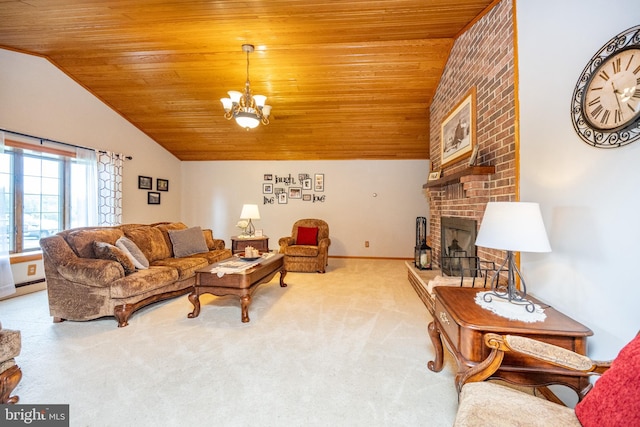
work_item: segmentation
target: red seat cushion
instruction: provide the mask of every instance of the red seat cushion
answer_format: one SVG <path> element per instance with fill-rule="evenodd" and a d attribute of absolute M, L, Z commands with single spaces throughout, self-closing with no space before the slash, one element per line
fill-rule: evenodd
<path fill-rule="evenodd" d="M 317 238 L 318 234 L 318 227 L 298 227 L 296 245 L 309 245 L 314 246 L 318 244 Z"/>
<path fill-rule="evenodd" d="M 640 401 L 637 387 L 640 383 L 640 334 L 622 349 L 610 367 L 596 382 L 592 390 L 575 407 L 576 416 L 584 427 L 596 427 L 640 425 Z"/>

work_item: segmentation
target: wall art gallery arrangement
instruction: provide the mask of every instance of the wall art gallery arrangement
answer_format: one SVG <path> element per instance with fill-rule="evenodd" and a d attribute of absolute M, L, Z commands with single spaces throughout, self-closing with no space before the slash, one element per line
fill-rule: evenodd
<path fill-rule="evenodd" d="M 166 179 L 158 178 L 156 181 L 156 191 L 148 191 L 147 196 L 147 204 L 160 204 L 161 196 L 160 191 L 169 191 L 169 181 Z M 153 190 L 153 178 L 145 176 L 138 176 L 138 188 L 145 190 Z"/>
<path fill-rule="evenodd" d="M 262 186 L 263 200 L 263 205 L 274 204 L 287 204 L 289 200 L 315 203 L 320 202 L 325 202 L 325 195 L 320 193 L 324 192 L 324 173 L 317 173 L 312 175 L 307 173 L 298 173 L 297 175 L 289 174 L 285 176 L 274 174 L 264 174 Z"/>

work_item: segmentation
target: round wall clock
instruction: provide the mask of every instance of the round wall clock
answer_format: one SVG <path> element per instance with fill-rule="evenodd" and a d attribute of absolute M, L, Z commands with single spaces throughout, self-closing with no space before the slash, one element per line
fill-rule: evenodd
<path fill-rule="evenodd" d="M 640 24 L 620 33 L 603 46 L 591 59 L 583 71 L 573 92 L 571 111 L 573 126 L 580 137 L 591 146 L 602 148 L 612 148 L 619 147 L 640 139 Z"/>

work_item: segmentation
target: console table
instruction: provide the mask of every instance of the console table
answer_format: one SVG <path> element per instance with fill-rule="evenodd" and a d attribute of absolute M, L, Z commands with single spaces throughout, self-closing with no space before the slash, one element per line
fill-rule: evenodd
<path fill-rule="evenodd" d="M 486 359 L 490 352 L 484 343 L 484 334 L 490 332 L 503 335 L 509 334 L 525 336 L 556 345 L 584 355 L 587 347 L 587 337 L 593 334 L 590 329 L 547 305 L 528 295 L 528 299 L 544 308 L 546 319 L 542 321 L 529 323 L 505 318 L 479 306 L 475 301 L 475 295 L 485 289 L 443 287 L 435 287 L 435 307 L 434 320 L 428 326 L 429 334 L 435 350 L 435 360 L 428 363 L 428 368 L 435 372 L 441 372 L 443 364 L 443 343 L 447 345 L 456 360 L 458 371 L 456 378 L 456 386 L 459 391 L 464 383 L 464 373 Z M 555 384 L 561 384 L 572 388 L 581 398 L 591 387 L 588 377 L 579 377 L 569 371 L 520 354 L 506 354 L 501 366 L 489 379 L 501 379 L 511 383 L 527 386 L 540 387 Z"/>

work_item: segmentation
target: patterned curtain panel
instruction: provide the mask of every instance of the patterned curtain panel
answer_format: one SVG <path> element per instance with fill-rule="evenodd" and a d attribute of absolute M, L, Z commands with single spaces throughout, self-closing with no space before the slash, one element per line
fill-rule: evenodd
<path fill-rule="evenodd" d="M 101 152 L 97 153 L 98 174 L 98 225 L 103 226 L 120 225 L 122 220 L 122 187 L 123 155 L 119 153 L 105 152 Z"/>

